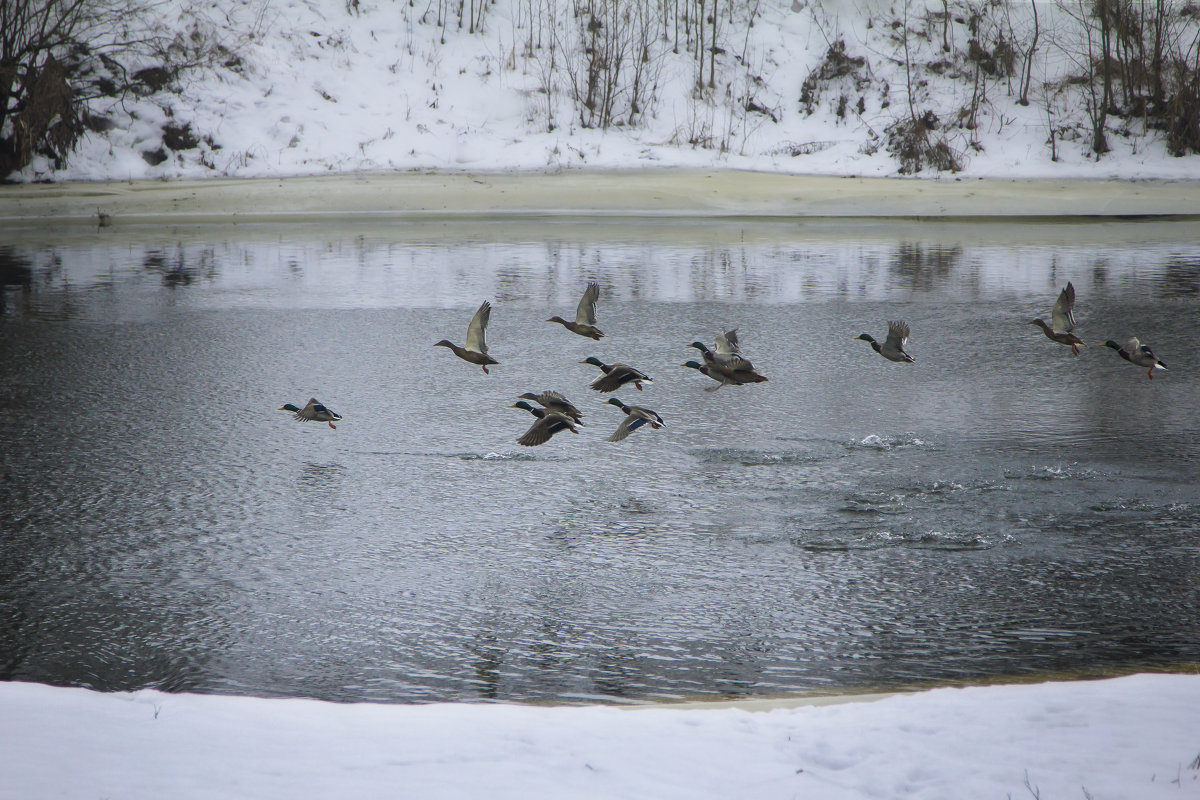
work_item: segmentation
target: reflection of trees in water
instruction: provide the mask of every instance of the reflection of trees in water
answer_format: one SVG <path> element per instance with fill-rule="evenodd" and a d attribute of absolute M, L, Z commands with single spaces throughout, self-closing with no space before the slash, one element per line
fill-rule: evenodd
<path fill-rule="evenodd" d="M 480 696 L 487 699 L 498 699 L 501 695 L 501 681 L 506 652 L 496 635 L 489 633 L 481 633 L 466 644 L 466 648 L 472 655 L 471 665 L 476 683 L 475 689 Z"/>
<path fill-rule="evenodd" d="M 0 282 L 4 287 L 15 286 L 28 289 L 32 283 L 32 269 L 31 262 L 26 258 L 15 253 L 11 247 L 0 247 Z"/>
<path fill-rule="evenodd" d="M 10 247 L 0 247 L 0 316 L 6 311 L 7 293 L 10 287 L 17 287 L 28 293 L 32 285 L 32 266 L 28 259 L 18 255 Z"/>
<path fill-rule="evenodd" d="M 160 249 L 149 250 L 142 259 L 143 269 L 161 274 L 164 285 L 170 288 L 191 285 L 199 279 L 214 280 L 218 273 L 215 253 L 212 247 L 201 248 L 192 255 L 183 245 L 179 245 L 170 253 Z"/>
<path fill-rule="evenodd" d="M 932 290 L 947 279 L 960 264 L 963 254 L 962 246 L 957 244 L 948 246 L 923 244 L 918 242 L 901 242 L 891 260 L 891 270 L 900 280 L 900 284 L 911 290 Z"/>
<path fill-rule="evenodd" d="M 1200 256 L 1173 254 L 1167 258 L 1164 267 L 1164 275 L 1162 289 L 1164 296 L 1168 298 L 1191 298 L 1200 294 Z"/>
<path fill-rule="evenodd" d="M 1189 253 L 1172 253 L 1162 258 L 1138 264 L 1138 270 L 1131 275 L 1119 269 L 1113 270 L 1108 258 L 1101 258 L 1092 267 L 1091 274 L 1093 286 L 1097 291 L 1107 289 L 1111 280 L 1116 282 L 1115 292 L 1130 286 L 1146 286 L 1140 279 L 1143 274 L 1155 277 L 1150 286 L 1157 294 L 1166 299 L 1188 299 L 1200 296 L 1200 256 Z M 1144 292 L 1143 288 L 1138 290 L 1139 295 Z"/>

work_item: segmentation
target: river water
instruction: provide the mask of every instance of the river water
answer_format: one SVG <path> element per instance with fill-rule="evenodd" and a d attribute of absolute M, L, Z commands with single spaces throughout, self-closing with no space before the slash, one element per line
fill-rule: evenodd
<path fill-rule="evenodd" d="M 373 701 L 622 701 L 833 690 L 1050 672 L 1135 669 L 1200 661 L 1200 385 L 1195 354 L 1200 307 L 1200 229 L 1175 221 L 998 223 L 632 219 L 470 220 L 6 231 L 0 265 L 0 678 L 117 690 L 141 688 Z M 636 365 L 655 381 L 617 396 L 658 411 L 668 426 L 607 443 L 622 414 L 587 384 L 599 371 L 579 362 L 590 355 Z M 770 381 L 707 393 L 708 379 L 680 366 L 723 327 L 739 329 L 744 352 Z M 515 445 L 533 418 L 509 406 L 521 392 L 559 389 L 584 410 L 586 428 L 533 449 Z M 481 300 L 492 300 L 490 376 L 432 344 L 443 337 L 460 343 Z M 1071 280 L 1085 352 L 1077 358 L 1033 327 Z M 880 338 L 894 317 L 911 323 L 914 365 L 888 363 L 852 337 L 865 331 Z M 545 322 L 553 314 L 570 317 L 588 280 L 601 283 L 597 343 Z M 1170 368 L 1151 379 L 1101 344 L 1138 335 Z M 345 417 L 338 427 L 297 423 L 278 407 L 315 396 Z"/>

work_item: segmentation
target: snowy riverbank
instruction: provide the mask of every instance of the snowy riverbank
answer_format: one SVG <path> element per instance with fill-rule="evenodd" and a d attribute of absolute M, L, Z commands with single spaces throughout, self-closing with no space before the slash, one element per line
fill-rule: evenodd
<path fill-rule="evenodd" d="M 754 712 L 740 709 L 561 707 L 469 704 L 383 705 L 158 693 L 102 694 L 83 689 L 0 682 L 0 796 L 7 798 L 289 798 L 643 798 L 823 798 L 1093 798 L 1141 800 L 1200 797 L 1196 711 L 1200 706 L 1200 675 L 1137 675 L 1110 680 L 937 690 L 852 702 Z"/>
<path fill-rule="evenodd" d="M 94 223 L 101 212 L 116 222 L 181 222 L 282 221 L 331 216 L 478 214 L 497 216 L 556 214 L 658 216 L 867 217 L 1001 217 L 1194 215 L 1200 207 L 1200 181 L 1132 181 L 1065 179 L 1022 180 L 972 179 L 841 178 L 727 170 L 648 169 L 623 171 L 593 170 L 550 172 L 428 172 L 370 173 L 316 177 L 118 182 L 82 182 L 0 186 L 0 225 L 74 221 Z"/>

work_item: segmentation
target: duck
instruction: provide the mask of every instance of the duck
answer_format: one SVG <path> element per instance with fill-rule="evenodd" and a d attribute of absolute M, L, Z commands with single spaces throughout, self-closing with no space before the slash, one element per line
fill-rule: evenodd
<path fill-rule="evenodd" d="M 337 429 L 333 422 L 342 420 L 342 416 L 328 408 L 314 398 L 310 398 L 304 408 L 300 408 L 290 402 L 278 409 L 293 413 L 296 420 L 301 421 L 309 421 L 326 422 L 331 429 Z"/>
<path fill-rule="evenodd" d="M 627 415 L 607 441 L 612 442 L 619 442 L 627 437 L 635 430 L 648 423 L 654 430 L 664 427 L 665 423 L 659 414 L 647 408 L 626 405 L 616 397 L 607 399 L 606 404 L 612 404 L 620 409 Z"/>
<path fill-rule="evenodd" d="M 1070 347 L 1073 355 L 1078 356 L 1084 343 L 1073 331 L 1076 325 L 1073 315 L 1073 309 L 1075 301 L 1075 290 L 1072 283 L 1068 282 L 1067 286 L 1061 291 L 1053 307 L 1051 314 L 1051 325 L 1047 325 L 1040 317 L 1027 323 L 1040 327 L 1047 337 L 1053 341 Z"/>
<path fill-rule="evenodd" d="M 700 350 L 703 360 L 706 365 L 724 370 L 731 370 L 748 373 L 747 375 L 757 374 L 751 362 L 741 354 L 737 329 L 721 332 L 716 338 L 715 348 L 711 350 L 701 341 L 694 341 L 690 346 Z M 755 382 L 753 378 L 742 382 Z"/>
<path fill-rule="evenodd" d="M 871 335 L 864 333 L 854 339 L 867 341 L 871 346 L 873 350 L 888 360 L 901 363 L 915 363 L 915 360 L 904 348 L 910 333 L 909 325 L 902 321 L 888 321 L 888 334 L 885 341 L 881 344 L 874 339 Z"/>
<path fill-rule="evenodd" d="M 590 387 L 597 391 L 608 393 L 614 392 L 624 385 L 631 383 L 641 392 L 643 383 L 651 383 L 652 379 L 640 371 L 628 365 L 619 363 L 606 364 L 594 357 L 589 357 L 579 363 L 595 365 L 604 372 L 590 383 Z"/>
<path fill-rule="evenodd" d="M 582 424 L 582 413 L 560 393 L 553 391 L 548 391 L 538 394 L 528 392 L 518 396 L 518 400 L 528 400 L 538 403 L 547 410 L 563 414 L 569 417 L 577 424 Z M 520 402 L 513 407 L 522 407 Z"/>
<path fill-rule="evenodd" d="M 733 329 L 718 334 L 715 341 L 715 347 L 712 351 L 702 341 L 693 341 L 690 346 L 699 349 L 706 363 L 719 362 L 733 362 L 739 360 L 745 360 L 741 356 L 737 330 Z"/>
<path fill-rule="evenodd" d="M 1123 348 L 1113 340 L 1106 341 L 1105 346 L 1114 349 L 1124 359 L 1138 366 L 1147 368 L 1147 377 L 1152 380 L 1155 369 L 1167 370 L 1166 365 L 1158 359 L 1149 347 L 1140 343 L 1137 337 L 1132 337 Z"/>
<path fill-rule="evenodd" d="M 521 437 L 516 440 L 519 445 L 526 446 L 537 446 L 549 441 L 554 434 L 564 430 L 569 430 L 573 433 L 579 433 L 572 419 L 565 415 L 544 409 L 537 409 L 522 401 L 512 407 L 522 408 L 531 412 L 538 418 L 533 424 Z"/>
<path fill-rule="evenodd" d="M 715 391 L 726 385 L 740 386 L 749 383 L 764 382 L 769 379 L 765 376 L 760 374 L 751 367 L 747 369 L 736 369 L 716 363 L 702 364 L 693 360 L 683 362 L 682 366 L 696 370 L 718 382 L 716 386 L 706 388 L 705 391 Z"/>
<path fill-rule="evenodd" d="M 578 305 L 575 321 L 568 321 L 556 315 L 546 321 L 551 322 L 557 322 L 576 334 L 596 340 L 602 338 L 605 334 L 596 327 L 596 303 L 599 297 L 599 285 L 595 282 L 590 282 L 587 287 Z"/>
<path fill-rule="evenodd" d="M 491 305 L 488 301 L 484 301 L 476 312 L 468 326 L 465 345 L 461 347 L 444 339 L 437 342 L 433 346 L 443 346 L 452 350 L 456 356 L 473 364 L 480 365 L 485 374 L 490 374 L 487 367 L 500 363 L 488 355 L 485 334 L 490 318 Z"/>

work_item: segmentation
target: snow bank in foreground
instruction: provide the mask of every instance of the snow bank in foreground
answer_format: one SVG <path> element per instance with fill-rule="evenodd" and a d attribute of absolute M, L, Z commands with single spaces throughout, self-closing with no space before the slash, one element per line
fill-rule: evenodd
<path fill-rule="evenodd" d="M 735 709 L 560 707 L 449 704 L 406 706 L 136 692 L 116 695 L 30 684 L 0 683 L 0 796 L 11 798 L 367 798 L 858 798 L 1155 798 L 1200 797 L 1200 771 L 1189 766 L 1200 751 L 1200 676 L 1140 675 L 1104 681 L 936 690 L 870 702 L 752 712 Z"/>

